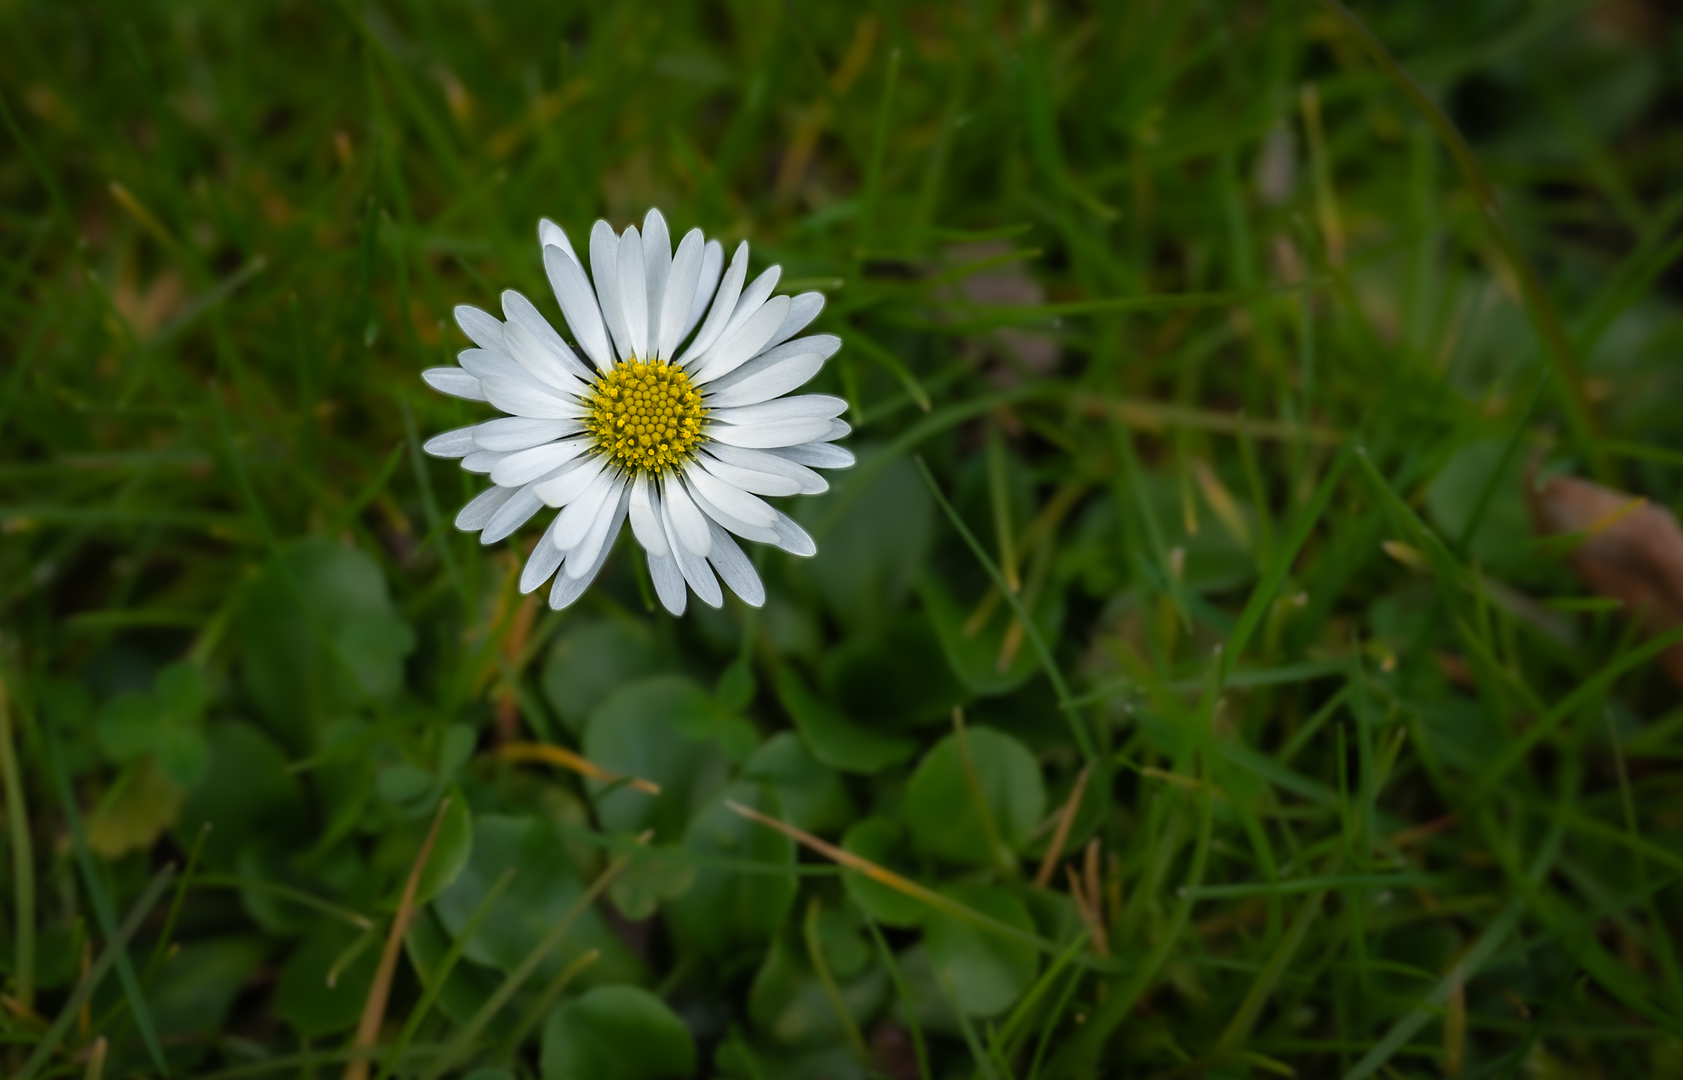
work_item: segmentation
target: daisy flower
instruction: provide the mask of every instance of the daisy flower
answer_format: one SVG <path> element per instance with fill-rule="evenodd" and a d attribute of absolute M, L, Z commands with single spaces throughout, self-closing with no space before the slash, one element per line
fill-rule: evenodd
<path fill-rule="evenodd" d="M 545 506 L 558 509 L 524 567 L 519 586 L 527 594 L 553 578 L 549 604 L 559 610 L 578 598 L 600 570 L 626 518 L 647 557 L 649 573 L 662 604 L 676 616 L 684 612 L 689 591 L 716 608 L 724 602 L 720 580 L 751 606 L 763 604 L 765 588 L 733 536 L 768 543 L 801 557 L 816 554 L 816 544 L 798 524 L 760 497 L 822 493 L 829 485 L 815 469 L 850 467 L 854 455 L 833 443 L 849 432 L 843 399 L 827 395 L 786 395 L 812 378 L 842 343 L 835 335 L 795 336 L 819 314 L 825 300 L 819 292 L 773 296 L 781 268 L 773 266 L 748 283 L 748 243 L 740 243 L 726 268 L 721 244 L 693 228 L 673 250 L 663 215 L 651 209 L 642 224 L 617 236 L 605 221 L 596 222 L 589 240 L 589 275 L 562 229 L 546 218 L 537 228 L 545 269 L 576 346 L 571 347 L 527 298 L 513 290 L 502 293 L 503 320 L 469 305 L 455 308 L 456 322 L 477 347 L 459 353 L 459 366 L 428 369 L 422 378 L 441 393 L 491 404 L 506 415 L 433 437 L 424 450 L 490 477 L 493 485 L 462 508 L 455 525 L 489 544 L 507 538 Z"/>

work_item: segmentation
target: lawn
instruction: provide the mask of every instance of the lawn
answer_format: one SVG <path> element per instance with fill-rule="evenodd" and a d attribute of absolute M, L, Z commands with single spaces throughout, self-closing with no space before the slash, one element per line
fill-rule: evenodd
<path fill-rule="evenodd" d="M 1683 537 L 1668 514 L 1683 503 L 1683 16 L 1660 0 L 1120 0 L 1096 2 L 581 4 L 402 0 L 15 0 L 0 5 L 0 994 L 0 1072 L 11 1077 L 296 1077 L 593 1080 L 1683 1077 Z M 550 514 L 489 545 L 453 523 L 489 480 L 424 452 L 428 438 L 496 415 L 421 381 L 473 345 L 452 314 L 518 289 L 572 342 L 546 273 L 537 222 L 551 218 L 583 253 L 597 218 L 623 230 L 651 208 L 782 270 L 778 293 L 826 295 L 814 328 L 843 342 L 807 389 L 845 398 L 854 464 L 818 495 L 775 500 L 817 543 L 811 558 L 748 542 L 766 598 L 669 614 L 629 527 L 584 595 L 560 611 L 520 582 Z"/>

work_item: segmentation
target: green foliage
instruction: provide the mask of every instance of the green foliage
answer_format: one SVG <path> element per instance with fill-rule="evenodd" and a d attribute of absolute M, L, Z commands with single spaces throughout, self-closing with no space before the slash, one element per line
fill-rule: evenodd
<path fill-rule="evenodd" d="M 1011 852 L 1019 851 L 1044 814 L 1046 798 L 1042 777 L 1033 755 L 1018 740 L 986 728 L 975 728 L 945 737 L 920 760 L 907 785 L 902 811 L 915 843 L 927 854 L 952 862 L 986 866 L 1013 862 Z"/>
<path fill-rule="evenodd" d="M 16 0 L 0 9 L 0 561 L 0 1075 L 169 1075 L 337 1076 L 369 1001 L 383 1002 L 369 1078 L 859 1080 L 869 1077 L 1665 1077 L 1683 1073 L 1683 785 L 1677 783 L 1683 720 L 1660 648 L 1532 536 L 1528 481 L 1579 474 L 1674 510 L 1683 505 L 1681 22 L 1665 3 L 1465 0 L 1455 5 L 1322 2 L 487 4 Z M 629 535 L 584 598 L 559 614 L 517 588 L 547 514 L 489 547 L 451 525 L 486 479 L 423 454 L 424 439 L 488 415 L 418 381 L 468 345 L 450 313 L 518 289 L 565 332 L 533 240 L 547 215 L 582 249 L 598 216 L 621 229 L 651 207 L 783 269 L 779 290 L 827 295 L 814 329 L 844 341 L 808 389 L 845 397 L 857 463 L 820 496 L 775 500 L 815 537 L 814 559 L 748 544 L 768 600 L 666 617 Z"/>
<path fill-rule="evenodd" d="M 541 1073 L 544 1080 L 683 1080 L 696 1074 L 696 1051 L 688 1028 L 658 997 L 635 987 L 598 987 L 556 1010 L 544 1024 Z"/>

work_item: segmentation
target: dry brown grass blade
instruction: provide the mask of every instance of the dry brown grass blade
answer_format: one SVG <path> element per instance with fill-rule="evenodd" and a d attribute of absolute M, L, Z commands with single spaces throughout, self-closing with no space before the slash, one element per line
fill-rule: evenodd
<path fill-rule="evenodd" d="M 516 763 L 540 762 L 564 768 L 586 777 L 610 783 L 624 779 L 629 786 L 652 795 L 659 795 L 661 790 L 658 784 L 641 778 L 626 778 L 603 768 L 570 750 L 553 744 L 526 742 L 510 742 L 497 747 L 492 753 L 496 759 Z"/>
<path fill-rule="evenodd" d="M 1648 634 L 1659 634 L 1683 623 L 1683 531 L 1673 513 L 1636 496 L 1573 477 L 1555 477 L 1540 486 L 1527 485 L 1534 525 L 1541 535 L 1579 539 L 1566 557 L 1580 578 L 1597 593 L 1619 601 L 1628 617 L 1636 619 Z M 1683 687 L 1683 646 L 1675 646 L 1661 655 L 1662 664 L 1673 682 Z"/>
<path fill-rule="evenodd" d="M 875 881 L 936 909 L 1006 938 L 1027 944 L 1055 956 L 1060 949 L 1048 941 L 992 918 L 868 860 L 833 845 L 799 828 L 732 800 L 725 800 L 726 807 L 739 815 L 778 831 L 813 851 L 848 869 L 856 871 Z"/>
<path fill-rule="evenodd" d="M 1085 851 L 1085 876 L 1087 891 L 1087 905 L 1092 914 L 1093 924 L 1092 928 L 1095 948 L 1100 956 L 1109 956 L 1108 937 L 1105 925 L 1102 882 L 1100 870 L 1101 844 L 1097 837 L 1090 840 Z"/>
<path fill-rule="evenodd" d="M 1107 936 L 1104 929 L 1102 915 L 1092 904 L 1092 899 L 1084 882 L 1073 866 L 1066 864 L 1064 868 L 1069 887 L 1071 897 L 1083 922 L 1086 926 L 1096 954 L 1102 957 L 1108 957 L 1109 953 Z"/>
<path fill-rule="evenodd" d="M 95 1040 L 88 1052 L 86 1066 L 84 1072 L 84 1080 L 102 1080 L 109 1048 L 107 1037 L 102 1035 Z"/>
<path fill-rule="evenodd" d="M 1049 883 L 1066 842 L 1092 769 L 1090 764 L 1082 769 L 1062 810 L 1050 844 L 1033 882 L 1040 887 L 1046 887 Z"/>
<path fill-rule="evenodd" d="M 375 1046 L 384 1016 L 399 955 L 414 909 L 414 902 L 422 874 L 429 859 L 441 825 L 451 801 L 447 796 L 440 803 L 408 878 L 361 1015 L 352 1045 L 354 1050 L 369 1050 Z M 344 1075 L 344 1080 L 366 1080 L 371 1062 L 371 1056 L 356 1057 L 348 1063 Z"/>
<path fill-rule="evenodd" d="M 1452 1078 L 1460 1075 L 1463 1067 L 1467 1020 L 1464 986 L 1458 973 L 1449 995 L 1444 1023 L 1443 1073 L 1445 1077 Z"/>

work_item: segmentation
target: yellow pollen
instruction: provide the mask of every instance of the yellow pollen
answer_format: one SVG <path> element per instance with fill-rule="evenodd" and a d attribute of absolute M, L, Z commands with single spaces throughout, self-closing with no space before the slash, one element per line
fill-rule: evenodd
<path fill-rule="evenodd" d="M 585 422 L 599 451 L 628 472 L 644 471 L 657 475 L 673 470 L 689 459 L 704 440 L 702 426 L 705 415 L 700 396 L 686 373 L 671 363 L 631 359 L 598 376 L 587 403 L 590 413 Z"/>

